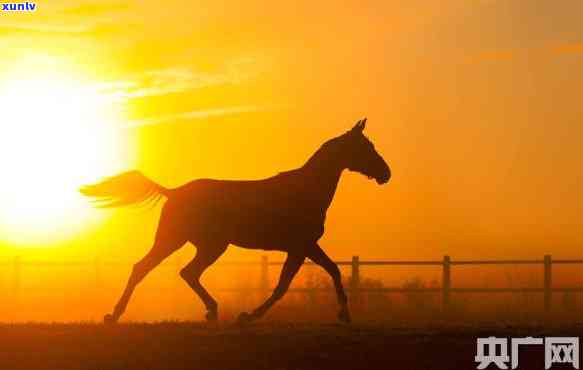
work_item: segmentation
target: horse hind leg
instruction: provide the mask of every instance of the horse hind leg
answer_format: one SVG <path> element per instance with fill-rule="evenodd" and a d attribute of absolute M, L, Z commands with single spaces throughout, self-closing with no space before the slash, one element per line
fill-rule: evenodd
<path fill-rule="evenodd" d="M 218 305 L 216 301 L 200 283 L 200 278 L 204 271 L 220 257 L 225 251 L 227 249 L 228 243 L 216 242 L 211 243 L 205 243 L 197 246 L 197 253 L 193 260 L 186 265 L 180 272 L 180 275 L 203 302 L 207 310 L 206 317 L 207 321 L 216 321 L 218 318 Z"/>
<path fill-rule="evenodd" d="M 104 319 L 105 323 L 114 323 L 118 321 L 121 316 L 125 311 L 131 297 L 136 287 L 146 276 L 150 272 L 166 258 L 183 245 L 187 239 L 161 237 L 161 233 L 158 233 L 155 243 L 149 252 L 138 262 L 133 266 L 132 271 L 122 295 L 111 314 L 105 315 Z"/>

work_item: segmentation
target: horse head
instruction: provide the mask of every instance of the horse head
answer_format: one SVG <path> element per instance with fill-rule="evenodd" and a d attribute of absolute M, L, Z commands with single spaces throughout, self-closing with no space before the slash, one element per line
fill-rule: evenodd
<path fill-rule="evenodd" d="M 343 135 L 337 138 L 338 151 L 337 152 L 341 159 L 345 168 L 362 174 L 370 178 L 374 178 L 378 184 L 384 184 L 388 182 L 391 176 L 390 168 L 386 162 L 376 150 L 373 143 L 365 136 L 363 132 L 366 126 L 366 118 L 359 121 L 354 127 Z"/>

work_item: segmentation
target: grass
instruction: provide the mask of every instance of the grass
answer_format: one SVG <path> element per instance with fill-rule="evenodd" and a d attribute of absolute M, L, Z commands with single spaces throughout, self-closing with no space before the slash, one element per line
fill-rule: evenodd
<path fill-rule="evenodd" d="M 442 369 L 446 370 L 475 368 L 476 336 L 580 336 L 583 332 L 583 325 L 549 326 L 482 326 L 443 324 L 420 327 L 382 323 L 365 323 L 348 325 L 313 323 L 262 322 L 246 327 L 227 325 L 211 326 L 199 323 L 120 324 L 112 327 L 99 324 L 0 324 L 0 369 L 53 370 L 83 369 L 96 370 L 123 369 L 202 369 L 217 370 L 240 369 L 252 370 L 323 369 Z M 521 368 L 543 368 L 544 356 L 542 347 L 528 350 L 521 362 Z"/>

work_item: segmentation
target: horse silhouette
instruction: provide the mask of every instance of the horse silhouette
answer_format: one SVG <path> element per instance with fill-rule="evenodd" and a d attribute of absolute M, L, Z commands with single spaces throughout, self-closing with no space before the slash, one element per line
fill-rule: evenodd
<path fill-rule="evenodd" d="M 179 272 L 181 276 L 204 303 L 207 310 L 206 319 L 211 322 L 218 319 L 218 304 L 199 281 L 202 273 L 222 255 L 230 244 L 250 249 L 274 250 L 287 252 L 287 257 L 282 269 L 279 281 L 271 296 L 251 313 L 240 313 L 238 323 L 245 323 L 262 317 L 274 303 L 283 297 L 306 257 L 326 270 L 333 280 L 340 308 L 338 319 L 347 323 L 351 320 L 339 269 L 320 247 L 317 241 L 323 236 L 326 213 L 333 198 L 342 172 L 347 169 L 361 173 L 381 184 L 387 183 L 391 175 L 390 168 L 363 133 L 366 123 L 366 117 L 344 134 L 325 142 L 302 167 L 263 180 L 243 181 L 229 181 L 209 179 L 198 179 L 174 189 L 168 189 L 150 180 L 137 171 L 128 172 L 79 189 L 84 195 L 96 198 L 97 204 L 103 207 L 115 207 L 153 202 L 165 197 L 167 201 L 163 207 L 153 247 L 133 268 L 126 287 L 113 312 L 103 317 L 106 323 L 115 323 L 124 312 L 134 290 L 141 280 L 162 261 L 189 241 L 197 247 L 196 257 Z"/>

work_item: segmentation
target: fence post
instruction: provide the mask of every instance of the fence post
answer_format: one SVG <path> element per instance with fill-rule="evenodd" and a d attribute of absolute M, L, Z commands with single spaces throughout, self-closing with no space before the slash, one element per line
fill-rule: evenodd
<path fill-rule="evenodd" d="M 451 276 L 451 260 L 450 256 L 446 255 L 443 258 L 443 265 L 442 288 L 442 300 L 443 310 L 445 313 L 448 309 L 450 304 Z"/>
<path fill-rule="evenodd" d="M 551 255 L 545 255 L 544 258 L 544 309 L 545 313 L 549 313 L 551 309 L 552 291 L 551 293 L 552 285 L 552 260 Z"/>
<path fill-rule="evenodd" d="M 261 266 L 260 285 L 260 289 L 262 293 L 265 297 L 268 296 L 269 292 L 269 279 L 268 268 L 269 266 L 268 261 L 268 257 L 269 256 L 265 255 L 261 257 Z"/>
<path fill-rule="evenodd" d="M 20 258 L 21 257 L 17 256 L 13 258 L 12 285 L 12 291 L 15 298 L 18 294 L 20 290 L 21 281 L 21 263 Z"/>
<path fill-rule="evenodd" d="M 360 303 L 360 265 L 359 256 L 353 256 L 351 265 L 352 269 L 351 274 L 351 292 L 352 298 L 355 303 Z"/>
<path fill-rule="evenodd" d="M 314 265 L 312 264 L 307 264 L 306 267 L 307 272 L 306 277 L 306 290 L 307 290 L 310 307 L 315 307 L 316 305 L 316 287 L 315 276 Z"/>

